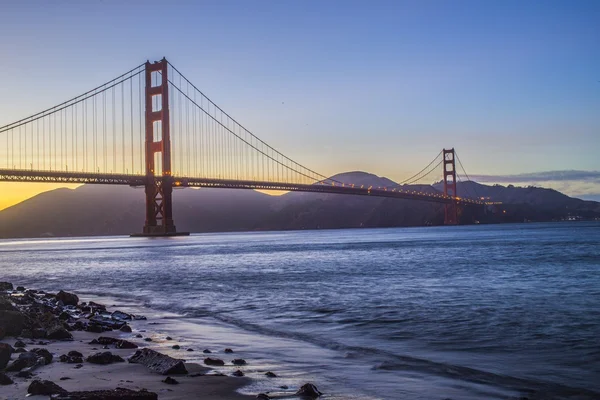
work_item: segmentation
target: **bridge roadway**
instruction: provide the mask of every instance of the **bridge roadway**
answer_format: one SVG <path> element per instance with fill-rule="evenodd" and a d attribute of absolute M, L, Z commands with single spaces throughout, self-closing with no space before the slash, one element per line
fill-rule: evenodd
<path fill-rule="evenodd" d="M 245 189 L 291 191 L 371 196 L 425 201 L 445 204 L 484 205 L 483 201 L 465 198 L 445 196 L 441 193 L 437 194 L 405 190 L 398 188 L 378 188 L 335 183 L 296 184 L 292 183 L 264 181 L 233 180 L 221 179 L 177 177 L 173 176 L 173 188 L 184 187 Z M 140 175 L 94 173 L 78 172 L 39 171 L 8 169 L 0 169 L 0 181 L 11 182 L 35 182 L 81 184 L 103 184 L 136 186 L 145 186 L 147 177 Z M 153 178 L 159 181 L 163 178 L 158 176 Z"/>

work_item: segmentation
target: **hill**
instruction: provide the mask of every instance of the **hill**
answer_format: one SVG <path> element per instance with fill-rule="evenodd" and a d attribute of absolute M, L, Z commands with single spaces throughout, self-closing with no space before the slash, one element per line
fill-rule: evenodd
<path fill-rule="evenodd" d="M 344 228 L 443 225 L 443 206 L 439 204 L 409 200 L 329 194 L 291 192 L 277 197 L 250 190 L 220 189 L 179 189 L 174 192 L 174 217 L 178 230 L 195 232 Z M 121 235 L 140 231 L 144 220 L 144 190 L 121 186 L 85 185 L 75 189 L 59 189 L 43 193 L 0 212 L 0 238 L 19 237 L 110 235 Z M 503 202 L 502 206 L 487 207 L 486 213 L 464 210 L 461 214 L 461 223 L 486 222 L 521 222 L 525 220 L 540 221 L 558 220 L 576 216 L 583 218 L 600 218 L 600 203 L 575 199 L 551 189 L 529 187 L 525 188 L 483 185 L 473 182 L 458 182 L 458 195 L 484 197 Z M 334 180 L 362 185 L 396 187 L 400 185 L 388 179 L 363 172 L 355 171 L 332 176 Z M 443 190 L 440 183 L 432 185 L 401 186 L 405 189 L 434 192 Z"/>

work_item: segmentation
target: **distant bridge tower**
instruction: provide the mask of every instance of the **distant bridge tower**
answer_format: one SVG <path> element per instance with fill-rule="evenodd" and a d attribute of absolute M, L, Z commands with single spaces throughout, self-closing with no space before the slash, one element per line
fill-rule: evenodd
<path fill-rule="evenodd" d="M 171 152 L 168 83 L 168 61 L 164 58 L 155 63 L 145 62 L 145 150 L 146 176 L 145 192 L 146 196 L 146 218 L 142 234 L 136 234 L 133 236 L 164 236 L 185 235 L 189 233 L 177 233 L 172 214 L 172 201 L 173 181 L 171 167 Z M 156 96 L 160 97 L 156 103 L 161 107 L 153 110 L 153 101 Z M 153 87 L 153 72 L 156 81 L 160 83 Z M 154 159 L 157 152 L 161 155 Z"/>
<path fill-rule="evenodd" d="M 447 150 L 443 148 L 443 163 L 444 195 L 446 196 L 457 197 L 456 175 L 455 160 L 455 153 L 454 148 Z M 454 225 L 458 224 L 458 211 L 456 202 L 454 202 L 445 205 L 445 214 L 444 225 Z"/>

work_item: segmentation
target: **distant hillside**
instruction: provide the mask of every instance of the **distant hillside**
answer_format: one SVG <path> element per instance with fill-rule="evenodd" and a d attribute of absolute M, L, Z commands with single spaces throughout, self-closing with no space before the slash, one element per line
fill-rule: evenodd
<path fill-rule="evenodd" d="M 291 192 L 281 196 L 273 196 L 250 190 L 220 189 L 179 189 L 174 192 L 174 217 L 178 230 L 196 232 L 380 227 L 443 225 L 443 206 L 435 203 L 384 198 L 313 193 Z M 140 231 L 144 221 L 144 190 L 118 186 L 89 185 L 73 189 L 59 189 L 46 192 L 0 212 L 0 238 L 19 237 L 109 235 L 121 235 Z M 484 197 L 503 202 L 502 206 L 489 207 L 484 214 L 483 210 L 465 209 L 460 214 L 461 223 L 485 222 L 521 222 L 525 220 L 540 221 L 558 220 L 570 217 L 595 218 L 600 217 L 600 203 L 575 199 L 550 189 L 495 186 L 487 186 L 472 182 L 459 182 L 458 187 L 459 196 Z M 396 183 L 386 178 L 356 171 L 337 175 L 332 178 L 342 182 L 368 186 L 399 187 Z M 401 186 L 405 189 L 433 192 L 444 190 L 440 184 L 435 185 Z"/>

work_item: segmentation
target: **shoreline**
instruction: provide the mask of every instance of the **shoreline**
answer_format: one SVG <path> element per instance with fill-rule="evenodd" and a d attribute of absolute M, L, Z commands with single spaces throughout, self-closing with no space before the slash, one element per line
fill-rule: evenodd
<path fill-rule="evenodd" d="M 0 314 L 10 308 L 7 301 L 15 306 L 11 312 L 21 312 L 34 324 L 39 323 L 31 310 L 35 308 L 45 309 L 45 320 L 54 315 L 54 324 L 62 320 L 62 339 L 57 339 L 53 332 L 48 338 L 50 330 L 43 333 L 24 329 L 17 336 L 10 332 L 4 338 L 1 331 L 8 328 L 0 321 L 0 351 L 8 346 L 12 353 L 5 368 L 0 355 L 0 382 L 7 376 L 13 383 L 1 385 L 1 398 L 12 399 L 24 398 L 35 381 L 50 381 L 68 392 L 125 389 L 135 391 L 135 396 L 145 396 L 145 391 L 162 399 L 201 398 L 208 400 L 242 400 L 258 398 L 263 399 L 314 399 L 318 396 L 285 385 L 278 387 L 274 381 L 270 392 L 254 394 L 240 394 L 240 389 L 249 386 L 255 379 L 245 376 L 244 370 L 252 369 L 252 359 L 244 360 L 243 354 L 231 349 L 202 349 L 195 346 L 188 347 L 185 337 L 167 336 L 153 328 L 164 323 L 128 313 L 114 307 L 100 304 L 86 296 L 76 305 L 62 306 L 62 302 L 57 302 L 57 295 L 21 287 L 17 290 L 2 290 L 10 284 L 0 281 Z M 176 361 L 181 360 L 188 373 L 182 374 L 159 374 L 140 364 L 131 362 L 133 355 L 137 355 L 143 351 L 154 352 Z M 11 366 L 21 357 L 35 352 L 42 353 L 52 360 L 43 362 L 38 356 L 38 364 L 18 370 Z M 92 362 L 90 356 L 108 352 L 121 360 L 98 365 Z M 82 359 L 66 361 L 68 353 L 81 355 Z M 76 397 L 74 393 L 69 399 L 89 399 L 97 397 Z M 125 348 L 120 348 L 119 341 L 125 341 Z M 129 398 L 120 393 L 116 398 Z M 100 308 L 88 310 L 89 305 Z M 193 355 L 194 361 L 190 361 L 188 355 Z M 206 360 L 201 365 L 200 359 Z M 69 296 L 74 294 L 63 292 Z"/>

